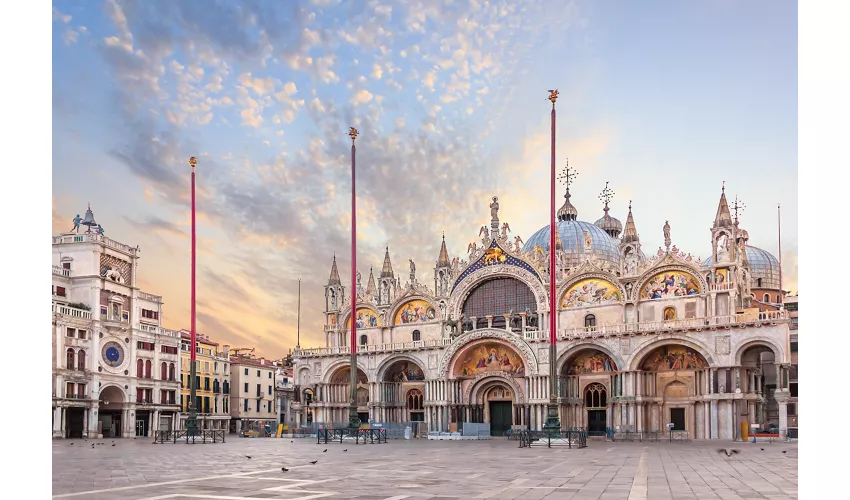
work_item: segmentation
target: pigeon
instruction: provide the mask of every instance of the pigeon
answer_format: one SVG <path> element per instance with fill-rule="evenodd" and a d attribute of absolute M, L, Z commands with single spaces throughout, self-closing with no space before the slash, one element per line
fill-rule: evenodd
<path fill-rule="evenodd" d="M 329 450 L 326 449 L 322 451 L 324 452 L 323 453 L 327 452 Z"/>
<path fill-rule="evenodd" d="M 69 444 L 72 446 L 75 444 L 73 442 Z"/>
<path fill-rule="evenodd" d="M 294 443 L 294 441 L 292 440 L 289 442 Z"/>
<path fill-rule="evenodd" d="M 248 459 L 251 459 L 253 457 L 249 456 L 246 455 L 247 460 Z"/>
<path fill-rule="evenodd" d="M 783 450 L 782 452 L 783 454 L 787 453 L 787 450 Z"/>
<path fill-rule="evenodd" d="M 283 467 L 281 468 L 282 472 L 287 472 L 290 470 L 284 467 Z"/>
<path fill-rule="evenodd" d="M 111 446 L 114 447 L 116 446 L 114 442 Z"/>
<path fill-rule="evenodd" d="M 725 453 L 727 457 L 731 457 L 734 454 L 739 454 L 741 450 L 733 449 L 719 449 L 718 452 L 719 454 L 724 453 Z"/>
<path fill-rule="evenodd" d="M 92 449 L 96 448 L 95 447 L 95 444 L 92 444 Z"/>
<path fill-rule="evenodd" d="M 764 448 L 759 449 L 762 451 L 764 451 Z"/>
<path fill-rule="evenodd" d="M 314 465 L 319 461 L 317 460 L 309 462 L 313 465 Z"/>
<path fill-rule="evenodd" d="M 349 450 L 345 449 L 344 448 L 343 452 L 347 452 Z"/>

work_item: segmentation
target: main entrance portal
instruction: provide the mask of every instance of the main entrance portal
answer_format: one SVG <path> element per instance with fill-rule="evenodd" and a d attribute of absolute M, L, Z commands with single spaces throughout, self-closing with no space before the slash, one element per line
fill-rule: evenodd
<path fill-rule="evenodd" d="M 489 403 L 491 434 L 491 436 L 504 436 L 506 431 L 510 429 L 513 422 L 512 419 L 512 403 L 509 401 L 492 401 Z"/>
<path fill-rule="evenodd" d="M 588 436 L 604 436 L 606 429 L 606 410 L 588 410 L 588 428 L 587 426 Z"/>
<path fill-rule="evenodd" d="M 670 412 L 671 418 L 671 422 L 673 425 L 673 430 L 685 430 L 685 408 L 671 408 Z"/>

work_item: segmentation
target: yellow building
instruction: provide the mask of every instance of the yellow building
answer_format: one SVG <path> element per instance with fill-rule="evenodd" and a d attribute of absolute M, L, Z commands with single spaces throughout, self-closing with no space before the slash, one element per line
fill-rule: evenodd
<path fill-rule="evenodd" d="M 225 345 L 219 348 L 219 344 L 202 335 L 196 334 L 196 405 L 198 430 L 227 430 L 230 417 L 230 377 L 229 346 Z M 191 333 L 186 330 L 181 330 L 181 401 L 180 428 L 184 429 L 188 414 L 190 398 L 190 373 Z"/>

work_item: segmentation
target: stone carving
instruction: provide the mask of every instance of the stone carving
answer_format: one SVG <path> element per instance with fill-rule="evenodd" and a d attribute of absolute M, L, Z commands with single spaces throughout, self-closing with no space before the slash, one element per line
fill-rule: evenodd
<path fill-rule="evenodd" d="M 322 363 L 320 362 L 315 362 L 314 364 L 314 368 L 313 373 L 315 373 L 318 375 L 317 376 L 322 373 Z"/>
<path fill-rule="evenodd" d="M 630 354 L 631 350 L 631 346 L 630 339 L 628 338 L 622 338 L 619 340 L 620 348 L 620 354 L 623 356 L 627 356 Z"/>
<path fill-rule="evenodd" d="M 438 369 L 438 377 L 449 377 L 448 370 L 456 353 L 471 342 L 484 339 L 494 339 L 501 340 L 510 344 L 519 351 L 527 368 L 526 372 L 526 376 L 538 373 L 538 369 L 536 357 L 529 345 L 522 339 L 518 338 L 518 336 L 502 330 L 485 329 L 466 333 L 461 336 L 446 349 L 441 358 Z"/>
<path fill-rule="evenodd" d="M 128 262 L 120 259 L 111 255 L 102 254 L 100 261 L 100 275 L 105 278 L 118 283 L 127 284 L 131 284 L 131 264 Z"/>
<path fill-rule="evenodd" d="M 368 361 L 367 363 L 368 369 L 373 370 L 375 369 L 376 365 L 376 356 L 372 355 L 371 355 L 367 357 Z"/>
<path fill-rule="evenodd" d="M 479 383 L 482 379 L 499 378 L 512 389 L 512 391 L 516 396 L 516 403 L 525 403 L 524 393 L 517 380 L 508 375 L 503 372 L 488 372 L 479 375 L 472 379 L 472 383 L 468 385 L 463 395 L 463 401 L 473 401 L 473 390 L 477 390 L 482 385 Z"/>
<path fill-rule="evenodd" d="M 715 352 L 718 354 L 730 354 L 731 348 L 731 339 L 729 335 L 725 336 L 717 336 L 715 340 Z"/>
<path fill-rule="evenodd" d="M 432 370 L 436 369 L 438 365 L 438 356 L 435 354 L 429 354 L 428 359 L 428 367 L 431 371 Z"/>
<path fill-rule="evenodd" d="M 663 228 L 664 239 L 664 243 L 666 248 L 668 251 L 670 250 L 671 242 L 670 228 L 669 221 L 665 221 L 665 224 Z M 676 253 L 675 250 L 674 253 Z"/>
<path fill-rule="evenodd" d="M 549 361 L 549 347 L 540 347 L 542 348 L 538 348 L 538 358 L 540 363 L 548 363 Z"/>

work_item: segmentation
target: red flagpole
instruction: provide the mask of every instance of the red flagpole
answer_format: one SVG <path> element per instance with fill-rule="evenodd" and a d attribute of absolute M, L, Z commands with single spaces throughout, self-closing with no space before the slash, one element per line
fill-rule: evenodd
<path fill-rule="evenodd" d="M 556 146 L 556 121 L 555 100 L 552 101 L 551 122 L 551 163 L 550 196 L 551 201 L 550 208 L 550 319 L 549 323 L 550 335 L 550 345 L 556 346 L 556 321 L 557 317 L 556 298 L 556 230 L 557 232 L 556 219 L 555 184 Z M 554 364 L 554 359 L 549 361 Z"/>
<path fill-rule="evenodd" d="M 356 319 L 357 296 L 356 271 L 356 178 L 355 174 L 356 160 L 356 148 L 354 142 L 358 134 L 357 130 L 351 126 L 349 134 L 352 140 L 351 154 L 352 200 L 351 253 L 352 266 L 351 271 L 351 288 L 350 339 L 350 378 L 349 427 L 352 431 L 360 427 L 360 420 L 358 416 L 356 399 L 357 395 L 358 371 L 356 356 L 357 352 Z"/>
<path fill-rule="evenodd" d="M 192 169 L 191 174 L 191 291 L 190 320 L 190 399 L 188 407 L 188 416 L 186 424 L 186 428 L 191 436 L 196 435 L 197 428 L 196 415 L 197 414 L 196 401 L 197 397 L 196 392 L 197 387 L 196 380 L 196 353 L 197 349 L 196 326 L 196 211 L 195 188 L 195 167 L 198 160 L 194 157 L 190 157 L 189 162 Z"/>

